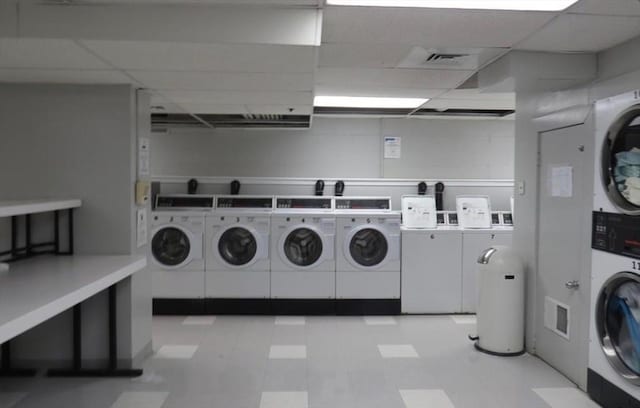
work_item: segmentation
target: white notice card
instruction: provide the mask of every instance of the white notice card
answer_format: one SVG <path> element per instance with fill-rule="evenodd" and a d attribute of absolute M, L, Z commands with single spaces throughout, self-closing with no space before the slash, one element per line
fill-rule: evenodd
<path fill-rule="evenodd" d="M 401 137 L 384 136 L 384 159 L 401 159 Z"/>
<path fill-rule="evenodd" d="M 569 198 L 573 196 L 573 168 L 570 166 L 552 166 L 550 169 L 550 192 L 552 197 Z"/>

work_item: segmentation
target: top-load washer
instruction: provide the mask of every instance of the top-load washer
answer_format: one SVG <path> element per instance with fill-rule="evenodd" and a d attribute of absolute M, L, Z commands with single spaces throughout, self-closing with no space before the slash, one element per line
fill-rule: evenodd
<path fill-rule="evenodd" d="M 341 299 L 400 299 L 400 274 L 401 216 L 399 212 L 391 211 L 391 197 L 335 197 L 337 227 L 336 248 L 336 298 Z"/>
<path fill-rule="evenodd" d="M 477 298 L 477 277 L 478 269 L 477 258 L 488 248 L 498 245 L 511 246 L 512 242 L 513 228 L 502 224 L 503 217 L 500 212 L 492 211 L 489 196 L 457 196 L 456 200 L 457 216 L 459 225 L 462 230 L 462 274 L 461 313 L 475 313 Z"/>
<path fill-rule="evenodd" d="M 206 297 L 211 298 L 244 298 L 265 299 L 270 297 L 270 260 L 269 256 L 270 220 L 274 200 L 272 196 L 216 196 L 216 212 L 206 218 L 206 243 L 207 248 L 206 261 Z"/>
<path fill-rule="evenodd" d="M 636 91 L 595 102 L 596 133 L 595 138 L 595 156 L 596 176 L 594 182 L 591 301 L 588 391 L 592 398 L 604 406 L 628 407 L 637 406 L 640 399 L 640 216 L 640 128 L 640 92 Z"/>
<path fill-rule="evenodd" d="M 298 299 L 335 299 L 335 262 L 334 251 L 336 227 L 333 198 L 320 196 L 283 196 L 275 198 L 275 207 L 271 220 L 271 298 Z"/>
<path fill-rule="evenodd" d="M 156 197 L 155 210 L 151 215 L 151 245 L 149 245 L 149 254 L 152 277 L 152 294 L 155 299 L 192 299 L 205 298 L 205 260 L 203 254 L 203 249 L 205 226 L 205 215 L 213 210 L 214 197 L 210 195 L 202 195 L 158 194 Z"/>

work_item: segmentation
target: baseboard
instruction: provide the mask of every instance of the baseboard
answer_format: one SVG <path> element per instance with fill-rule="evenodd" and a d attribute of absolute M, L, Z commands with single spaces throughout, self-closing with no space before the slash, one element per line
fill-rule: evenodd
<path fill-rule="evenodd" d="M 397 315 L 401 314 L 401 303 L 400 299 L 341 299 L 336 301 L 336 315 Z"/>
<path fill-rule="evenodd" d="M 153 299 L 153 315 L 191 315 L 214 314 L 249 315 L 399 315 L 401 311 L 400 299 L 254 299 L 227 299 Z"/>
<path fill-rule="evenodd" d="M 156 299 L 153 299 L 153 315 L 202 315 L 206 314 L 206 304 L 205 299 L 179 299 L 160 298 Z"/>
<path fill-rule="evenodd" d="M 640 401 L 636 399 L 598 374 L 594 371 L 590 369 L 588 371 L 588 379 L 587 390 L 590 397 L 596 402 L 604 408 L 636 408 L 640 407 Z"/>

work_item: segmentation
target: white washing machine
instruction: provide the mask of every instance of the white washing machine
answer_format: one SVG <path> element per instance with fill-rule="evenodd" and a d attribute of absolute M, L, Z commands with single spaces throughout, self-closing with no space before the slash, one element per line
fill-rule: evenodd
<path fill-rule="evenodd" d="M 513 226 L 502 225 L 502 217 L 500 212 L 492 211 L 489 197 L 483 196 L 460 196 L 456 198 L 457 216 L 462 232 L 462 256 L 461 313 L 475 313 L 477 300 L 477 279 L 478 267 L 477 260 L 480 254 L 488 248 L 498 245 L 512 246 Z"/>
<path fill-rule="evenodd" d="M 336 223 L 333 198 L 318 196 L 298 196 L 294 197 L 276 197 L 274 210 L 271 220 L 271 299 L 335 299 L 335 259 L 334 254 Z"/>
<path fill-rule="evenodd" d="M 205 298 L 205 261 L 203 253 L 205 226 L 205 214 L 210 213 L 213 207 L 214 197 L 207 195 L 164 195 L 160 194 L 156 196 L 155 211 L 151 213 L 151 243 L 148 256 L 152 272 L 152 291 L 154 299 L 194 299 Z"/>
<path fill-rule="evenodd" d="M 336 249 L 336 298 L 341 299 L 400 299 L 400 277 L 401 213 L 391 211 L 391 199 L 387 197 L 335 197 L 337 226 Z"/>
<path fill-rule="evenodd" d="M 272 196 L 216 196 L 216 212 L 206 218 L 206 298 L 238 298 L 265 299 L 270 297 L 270 261 L 269 254 L 270 220 L 274 201 Z"/>
<path fill-rule="evenodd" d="M 597 171 L 594 186 L 594 204 L 592 242 L 592 272 L 588 391 L 595 401 L 606 407 L 635 407 L 640 405 L 640 191 L 640 138 L 640 92 L 634 92 L 596 102 L 596 117 L 595 162 Z"/>

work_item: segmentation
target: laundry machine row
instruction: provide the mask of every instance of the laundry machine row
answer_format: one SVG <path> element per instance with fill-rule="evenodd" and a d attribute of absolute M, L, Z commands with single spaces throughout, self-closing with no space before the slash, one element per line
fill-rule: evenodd
<path fill-rule="evenodd" d="M 596 102 L 595 166 L 599 173 L 595 176 L 592 229 L 592 255 L 588 377 L 587 391 L 594 400 L 604 407 L 628 408 L 640 406 L 640 92 L 637 91 Z"/>
<path fill-rule="evenodd" d="M 152 248 L 149 253 L 154 262 L 154 314 L 248 313 L 395 314 L 400 312 L 400 262 L 399 213 L 392 213 L 390 198 L 355 197 L 337 199 L 341 209 L 335 212 L 336 199 L 332 197 L 312 196 L 279 197 L 259 196 L 213 196 L 158 195 L 156 210 L 152 215 Z M 208 201 L 205 207 L 197 207 L 205 197 Z M 177 261 L 184 253 L 189 253 L 181 263 Z M 183 224 L 174 226 L 177 220 Z"/>
<path fill-rule="evenodd" d="M 401 305 L 402 313 L 417 314 L 474 313 L 476 309 L 477 275 L 477 258 L 486 249 L 495 245 L 511 245 L 513 230 L 513 218 L 510 211 L 492 212 L 489 198 L 485 196 L 457 196 L 457 211 L 436 211 L 434 196 L 403 196 L 403 200 Z"/>

